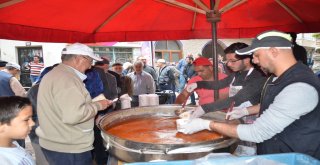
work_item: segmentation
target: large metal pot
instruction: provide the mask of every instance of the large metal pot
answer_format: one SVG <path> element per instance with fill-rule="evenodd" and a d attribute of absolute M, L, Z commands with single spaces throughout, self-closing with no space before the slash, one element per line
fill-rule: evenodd
<path fill-rule="evenodd" d="M 142 143 L 116 137 L 104 130 L 103 128 L 108 127 L 112 127 L 112 125 L 122 122 L 129 119 L 154 116 L 169 117 L 175 116 L 174 111 L 182 107 L 179 105 L 162 105 L 158 106 L 139 107 L 113 112 L 103 117 L 100 123 L 99 122 L 99 127 L 102 131 L 102 136 L 104 139 L 105 145 L 109 152 L 115 156 L 119 159 L 126 162 L 148 161 L 157 160 L 183 160 L 194 159 L 202 157 L 213 151 L 213 152 L 222 149 L 227 149 L 224 152 L 232 150 L 232 145 L 236 145 L 237 140 L 227 137 L 222 137 L 215 140 L 197 143 L 179 144 L 160 144 Z M 221 112 L 212 112 L 203 117 L 208 118 L 213 120 L 220 121 L 224 121 L 225 117 L 225 113 Z M 187 110 L 193 107 L 186 107 Z"/>

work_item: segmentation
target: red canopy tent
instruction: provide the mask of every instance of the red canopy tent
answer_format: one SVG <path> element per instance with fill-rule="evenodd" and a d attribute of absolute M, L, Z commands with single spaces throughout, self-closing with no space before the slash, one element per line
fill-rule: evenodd
<path fill-rule="evenodd" d="M 211 38 L 211 26 L 206 20 L 206 13 L 210 5 L 210 0 L 93 0 L 80 0 L 76 1 L 56 0 L 0 0 L 0 38 L 5 39 L 54 42 L 82 42 L 87 43 L 91 42 L 114 41 L 169 40 Z M 320 32 L 320 0 L 223 0 L 222 0 L 217 8 L 221 13 L 221 21 L 217 25 L 217 30 L 218 38 L 236 38 L 253 37 L 257 34 L 265 30 L 276 29 L 284 31 L 305 32 Z"/>
<path fill-rule="evenodd" d="M 0 38 L 7 39 L 52 42 L 76 42 L 89 43 L 107 41 L 127 41 L 160 40 L 194 39 L 207 38 L 212 38 L 213 43 L 212 56 L 217 59 L 216 46 L 216 38 L 246 38 L 255 36 L 262 31 L 274 29 L 291 32 L 319 32 L 320 26 L 320 0 L 201 0 L 93 0 L 80 0 L 76 1 L 56 0 L 0 0 Z M 216 59 L 215 61 L 214 67 L 219 66 Z M 214 78 L 217 79 L 217 70 L 214 74 Z M 218 98 L 218 92 L 215 90 L 215 97 Z M 217 25 L 215 21 L 222 19 Z M 206 21 L 211 19 L 211 24 Z"/>

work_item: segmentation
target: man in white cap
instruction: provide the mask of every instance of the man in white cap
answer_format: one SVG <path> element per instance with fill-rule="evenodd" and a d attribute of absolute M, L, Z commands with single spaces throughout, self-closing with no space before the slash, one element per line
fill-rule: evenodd
<path fill-rule="evenodd" d="M 93 149 L 94 134 L 93 130 L 94 122 L 94 118 L 99 110 L 103 110 L 112 105 L 112 101 L 103 99 L 99 101 L 93 102 L 88 91 L 86 89 L 83 82 L 86 78 L 85 71 L 91 67 L 93 60 L 101 60 L 101 58 L 95 56 L 92 49 L 83 44 L 76 43 L 66 47 L 62 52 L 62 63 L 50 71 L 42 80 L 39 87 L 37 107 L 39 122 L 39 126 L 36 130 L 41 148 L 47 160 L 50 165 L 72 164 L 83 165 L 92 164 L 91 150 Z"/>
<path fill-rule="evenodd" d="M 291 48 L 292 46 L 289 35 L 285 33 L 277 31 L 267 31 L 257 36 L 252 42 L 251 46 L 235 51 L 239 55 L 253 53 L 253 62 L 259 65 L 265 70 L 272 74 L 265 84 L 262 91 L 261 100 L 259 105 L 243 109 L 229 115 L 234 118 L 238 118 L 244 115 L 253 114 L 259 114 L 259 116 L 253 124 L 236 124 L 224 123 L 197 118 L 192 120 L 186 125 L 183 133 L 190 134 L 206 129 L 218 132 L 228 136 L 238 138 L 244 141 L 257 142 L 257 154 L 266 154 L 294 152 L 308 154 L 320 160 L 320 106 L 319 102 L 320 88 L 320 81 L 308 67 L 300 62 L 296 61 Z"/>
<path fill-rule="evenodd" d="M 26 91 L 16 77 L 17 76 L 19 75 L 20 71 L 20 65 L 19 65 L 15 63 L 7 63 L 4 69 L 0 71 L 0 96 L 20 96 L 25 97 L 26 95 Z"/>

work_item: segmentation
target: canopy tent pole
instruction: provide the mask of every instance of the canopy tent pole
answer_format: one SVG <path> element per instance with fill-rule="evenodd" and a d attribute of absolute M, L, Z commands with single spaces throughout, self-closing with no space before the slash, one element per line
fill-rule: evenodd
<path fill-rule="evenodd" d="M 102 28 L 110 21 L 122 11 L 134 1 L 135 0 L 130 0 L 128 1 L 116 11 L 110 16 L 101 24 L 94 30 L 94 33 L 96 33 Z"/>
<path fill-rule="evenodd" d="M 24 1 L 25 0 L 10 0 L 12 1 L 8 1 L 6 2 L 0 3 L 0 9 L 3 8 L 11 6 Z"/>
<path fill-rule="evenodd" d="M 189 5 L 173 0 L 155 0 L 172 6 L 173 6 L 182 8 L 188 10 L 204 14 L 207 12 L 203 10 Z"/>
<path fill-rule="evenodd" d="M 214 60 L 214 72 L 213 74 L 214 80 L 218 80 L 218 62 L 217 58 L 218 59 L 217 51 L 216 47 L 217 49 L 217 38 L 216 23 L 214 22 L 211 23 L 212 33 L 212 57 Z M 214 90 L 214 99 L 215 101 L 219 99 L 219 93 L 218 91 L 220 90 Z"/>
<path fill-rule="evenodd" d="M 275 0 L 278 4 L 286 10 L 291 16 L 295 18 L 298 22 L 303 23 L 303 22 L 300 17 L 296 16 L 298 15 L 296 14 L 287 6 L 279 0 Z"/>
<path fill-rule="evenodd" d="M 150 41 L 151 46 L 150 44 L 151 48 L 151 62 L 153 63 L 150 65 L 154 67 L 154 64 L 155 60 L 154 62 L 155 54 L 154 45 L 153 41 Z"/>
<path fill-rule="evenodd" d="M 213 74 L 214 80 L 218 80 L 218 62 L 217 45 L 217 22 L 221 21 L 220 20 L 220 14 L 217 10 L 215 11 L 214 12 L 215 4 L 215 0 L 210 0 L 210 5 L 211 11 L 206 14 L 207 20 L 207 21 L 211 23 L 212 39 L 212 56 L 214 64 L 213 63 L 214 70 Z M 214 99 L 215 101 L 219 99 L 219 90 L 214 90 Z M 217 4 L 219 4 L 218 2 Z"/>
<path fill-rule="evenodd" d="M 197 12 L 194 12 L 192 23 L 191 31 L 192 29 L 192 32 L 195 28 L 195 24 L 197 15 Z M 197 5 L 196 6 L 197 8 Z"/>
<path fill-rule="evenodd" d="M 211 11 L 210 10 L 202 1 L 203 0 L 193 0 L 196 5 L 196 8 L 198 6 L 207 12 Z"/>
<path fill-rule="evenodd" d="M 248 0 L 235 0 L 233 1 L 232 1 L 228 4 L 223 7 L 219 10 L 220 13 L 224 13 L 228 11 L 237 6 L 238 6 L 243 3 L 247 1 Z"/>

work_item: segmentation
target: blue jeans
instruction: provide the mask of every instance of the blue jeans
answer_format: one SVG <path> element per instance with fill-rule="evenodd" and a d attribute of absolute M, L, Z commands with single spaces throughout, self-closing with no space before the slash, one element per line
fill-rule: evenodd
<path fill-rule="evenodd" d="M 190 94 L 191 103 L 192 105 L 196 105 L 195 96 L 194 92 L 192 92 L 191 96 Z"/>
<path fill-rule="evenodd" d="M 179 76 L 179 87 L 178 92 L 181 93 L 184 89 L 186 82 L 186 81 L 185 77 L 181 74 Z"/>
<path fill-rule="evenodd" d="M 30 79 L 32 83 L 32 84 L 36 82 L 38 80 L 39 76 L 30 75 Z"/>
<path fill-rule="evenodd" d="M 88 151 L 81 153 L 65 153 L 52 151 L 45 149 L 41 147 L 41 149 L 47 160 L 50 165 L 92 165 L 93 163 L 91 152 L 92 151 Z"/>

